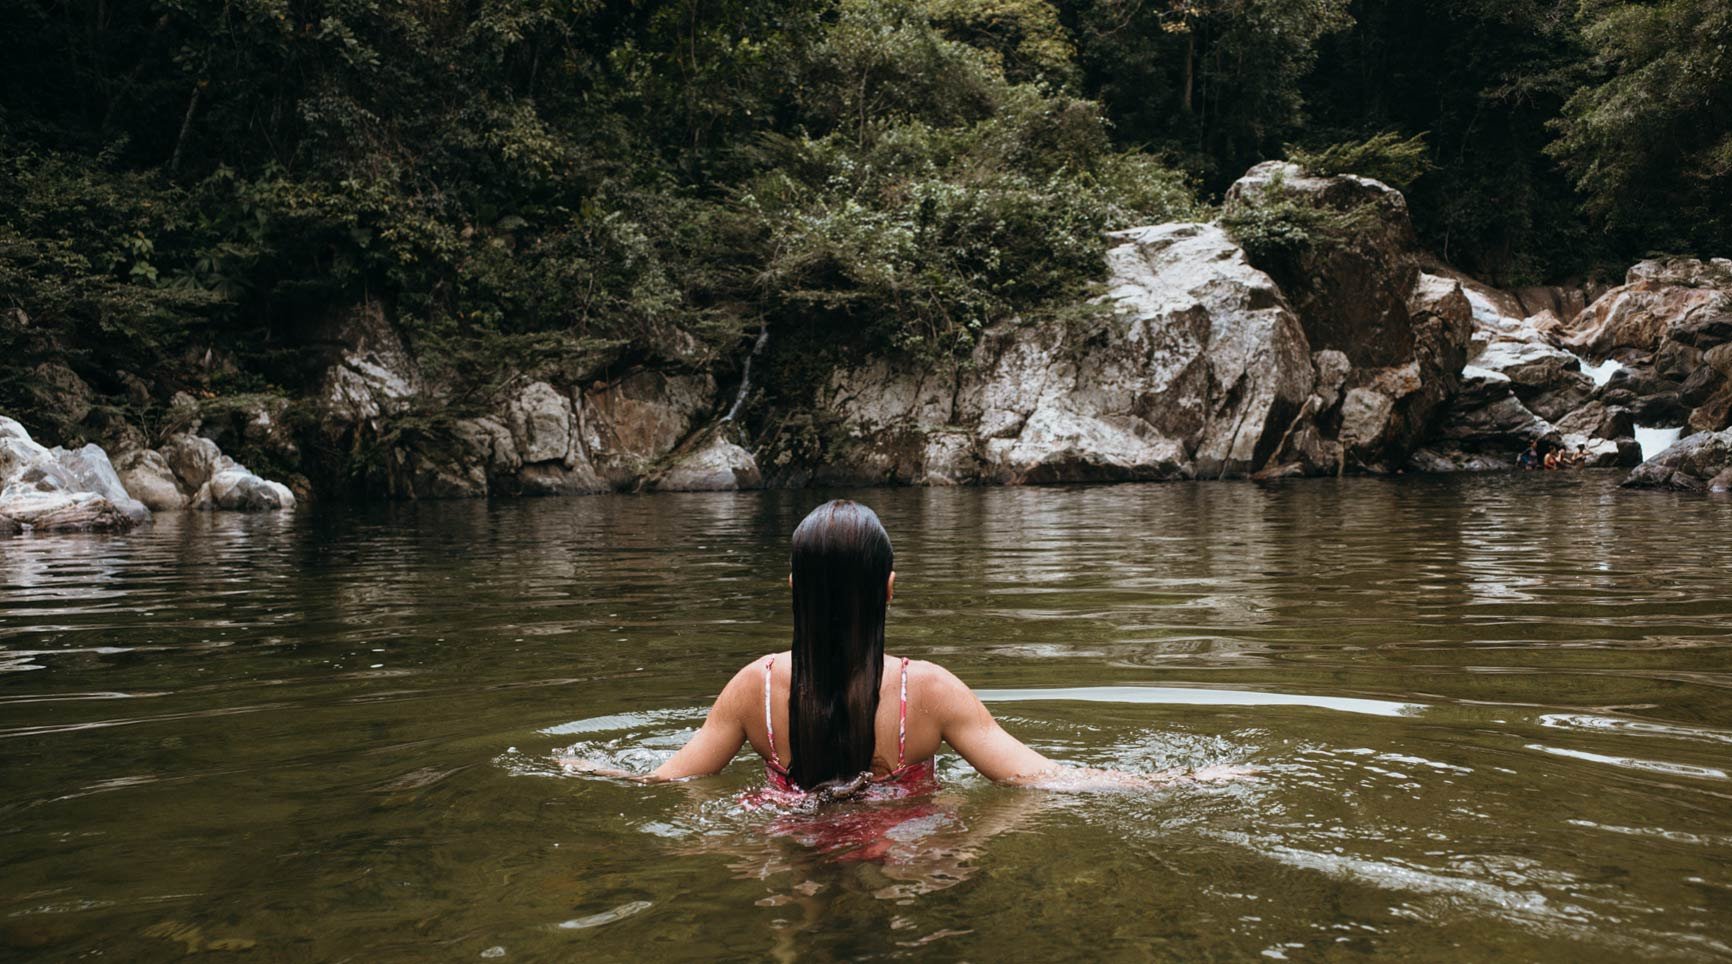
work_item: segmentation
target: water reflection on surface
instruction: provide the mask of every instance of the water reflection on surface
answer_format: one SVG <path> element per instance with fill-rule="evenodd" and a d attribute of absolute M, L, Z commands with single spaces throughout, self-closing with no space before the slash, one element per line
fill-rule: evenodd
<path fill-rule="evenodd" d="M 979 688 L 1006 725 L 1052 756 L 1081 764 L 1153 771 L 1224 764 L 1257 766 L 1256 781 L 1088 797 L 991 786 L 951 755 L 940 759 L 941 793 L 900 815 L 874 844 L 835 846 L 823 827 L 741 803 L 762 772 L 744 757 L 720 777 L 658 788 L 572 776 L 554 758 L 568 751 L 646 770 L 679 746 L 728 675 L 753 656 L 784 646 L 786 537 L 819 493 L 765 493 L 318 508 L 291 516 L 171 514 L 137 535 L 0 539 L 0 957 L 56 960 L 96 953 L 142 961 L 237 949 L 280 960 L 971 957 L 1312 958 L 1350 952 L 1513 959 L 1725 957 L 1732 910 L 1732 602 L 1725 591 L 1732 501 L 1617 491 L 1609 474 L 1571 473 L 1463 479 L 870 492 L 899 553 L 891 649 L 943 662 Z"/>

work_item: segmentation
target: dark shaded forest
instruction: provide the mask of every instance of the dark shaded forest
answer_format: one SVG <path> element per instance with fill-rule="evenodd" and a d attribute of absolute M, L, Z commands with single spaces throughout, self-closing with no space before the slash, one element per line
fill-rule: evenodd
<path fill-rule="evenodd" d="M 1510 285 L 1619 274 L 1633 259 L 1654 254 L 1727 255 L 1732 241 L 1732 4 L 1724 0 L 1439 0 L 901 0 L 609 2 L 605 0 L 11 0 L 0 7 L 0 412 L 34 420 L 49 440 L 74 442 L 90 428 L 54 419 L 55 372 L 73 372 L 112 416 L 147 425 L 176 390 L 207 396 L 301 390 L 318 320 L 362 298 L 380 301 L 457 408 L 484 405 L 508 371 L 571 377 L 638 359 L 742 356 L 761 329 L 815 337 L 843 329 L 886 351 L 953 354 L 993 319 L 1062 317 L 1100 276 L 1104 229 L 1210 215 L 1222 191 L 1252 163 L 1274 157 L 1385 178 L 1405 190 L 1422 239 L 1440 256 L 1491 282 Z"/>

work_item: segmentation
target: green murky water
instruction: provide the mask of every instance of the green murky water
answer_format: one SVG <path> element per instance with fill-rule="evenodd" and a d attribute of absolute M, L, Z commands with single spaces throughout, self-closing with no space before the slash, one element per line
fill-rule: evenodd
<path fill-rule="evenodd" d="M 1732 501 L 1616 492 L 1611 475 L 1561 476 L 1049 489 L 866 491 L 896 540 L 899 574 L 890 650 L 941 661 L 982 690 L 1008 727 L 1055 758 L 1134 769 L 1241 762 L 1261 769 L 1255 782 L 1118 796 L 1074 796 L 992 787 L 947 755 L 938 798 L 915 807 L 871 853 L 826 853 L 783 817 L 739 804 L 762 770 L 744 755 L 723 776 L 682 786 L 643 787 L 563 775 L 550 756 L 568 746 L 646 768 L 675 746 L 731 671 L 785 642 L 785 539 L 818 492 L 667 496 L 316 509 L 290 519 L 184 514 L 133 536 L 0 540 L 0 958 L 170 960 L 192 951 L 283 961 L 945 958 L 950 959 L 1338 959 L 1369 952 L 1423 959 L 1712 959 L 1732 954 Z"/>

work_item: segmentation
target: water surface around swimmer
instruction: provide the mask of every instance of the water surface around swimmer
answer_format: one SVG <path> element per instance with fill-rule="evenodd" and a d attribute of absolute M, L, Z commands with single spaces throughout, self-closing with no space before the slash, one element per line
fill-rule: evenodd
<path fill-rule="evenodd" d="M 1732 951 L 1732 500 L 1616 491 L 1614 474 L 1582 472 L 1481 477 L 1051 488 L 671 495 L 313 508 L 290 517 L 171 514 L 137 535 L 0 539 L 0 958 L 174 960 L 191 951 L 248 951 L 259 960 L 1022 959 L 1318 959 L 1368 952 L 1422 959 L 1720 959 Z M 553 758 L 569 750 L 647 771 L 682 742 L 729 675 L 752 658 L 788 646 L 787 537 L 808 508 L 834 494 L 867 501 L 895 540 L 897 580 L 887 651 L 941 662 L 975 687 L 1007 728 L 1051 758 L 1134 771 L 1249 763 L 1258 780 L 1139 793 L 1076 796 L 993 786 L 944 753 L 938 795 L 851 825 L 888 828 L 867 843 L 809 815 L 741 806 L 764 772 L 749 750 L 718 778 L 652 787 L 566 775 Z"/>

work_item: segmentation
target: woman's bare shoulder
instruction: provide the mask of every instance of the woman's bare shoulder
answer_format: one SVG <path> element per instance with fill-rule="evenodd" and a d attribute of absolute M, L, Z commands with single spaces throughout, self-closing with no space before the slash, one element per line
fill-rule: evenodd
<path fill-rule="evenodd" d="M 760 678 L 767 664 L 772 666 L 775 673 L 784 674 L 791 670 L 791 650 L 784 650 L 777 652 L 765 653 L 755 657 L 742 666 L 734 676 L 735 680 L 749 677 Z"/>
<path fill-rule="evenodd" d="M 748 696 L 755 696 L 761 692 L 764 669 L 767 664 L 773 665 L 775 673 L 784 677 L 789 671 L 789 650 L 778 653 L 768 653 L 756 657 L 739 668 L 722 690 L 718 703 L 742 700 Z"/>
<path fill-rule="evenodd" d="M 972 690 L 959 678 L 944 666 L 933 661 L 911 659 L 909 663 L 909 686 L 911 698 L 933 705 L 941 706 L 955 704 L 965 705 L 973 701 Z"/>

